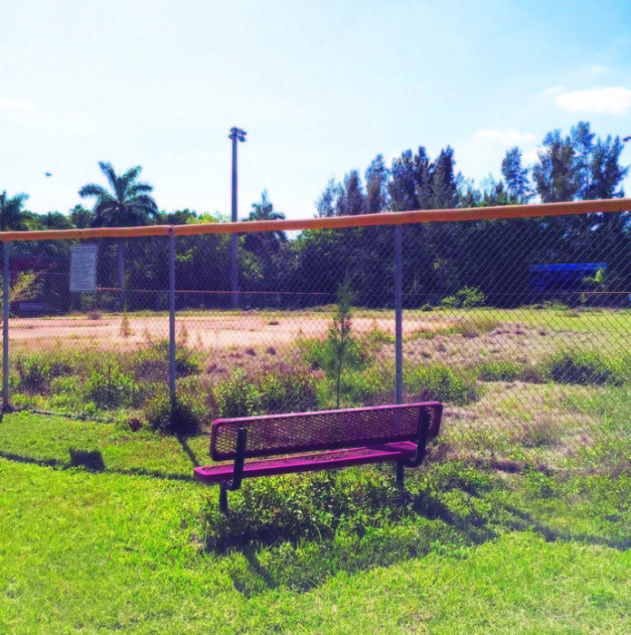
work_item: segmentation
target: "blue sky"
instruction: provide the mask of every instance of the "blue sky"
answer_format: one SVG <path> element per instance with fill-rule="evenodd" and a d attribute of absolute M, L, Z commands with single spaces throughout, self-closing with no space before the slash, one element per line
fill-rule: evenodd
<path fill-rule="evenodd" d="M 143 0 L 0 0 L 0 191 L 29 193 L 28 208 L 40 214 L 54 209 L 65 213 L 81 201 L 76 191 L 87 182 L 105 183 L 96 162 L 109 160 L 119 172 L 139 164 L 160 208 L 230 213 L 230 127 L 236 125 L 248 131 L 248 142 L 239 146 L 239 216 L 244 217 L 265 188 L 276 208 L 294 219 L 314 216 L 314 203 L 331 177 L 340 180 L 351 168 L 363 171 L 378 152 L 388 158 L 424 144 L 433 157 L 448 144 L 454 148 L 458 170 L 479 182 L 491 173 L 499 177 L 501 159 L 508 148 L 518 144 L 531 162 L 545 133 L 558 127 L 565 133 L 580 120 L 588 120 L 598 135 L 631 135 L 631 3 L 627 0 L 576 1 L 357 1 Z M 623 164 L 631 163 L 630 143 L 622 153 Z M 631 195 L 630 179 L 624 187 Z"/>

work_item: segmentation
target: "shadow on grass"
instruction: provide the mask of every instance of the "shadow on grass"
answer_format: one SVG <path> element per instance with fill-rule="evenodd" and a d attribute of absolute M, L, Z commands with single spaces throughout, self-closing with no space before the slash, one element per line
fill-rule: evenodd
<path fill-rule="evenodd" d="M 281 586 L 300 592 L 313 589 L 340 572 L 348 573 L 396 564 L 414 558 L 421 558 L 432 552 L 452 558 L 467 558 L 474 548 L 509 533 L 531 531 L 541 535 L 546 541 L 573 542 L 625 550 L 631 548 L 631 532 L 627 531 L 620 537 L 608 537 L 606 530 L 595 529 L 593 534 L 572 532 L 553 528 L 537 518 L 536 511 L 541 501 L 534 501 L 531 512 L 527 498 L 517 505 L 499 501 L 492 491 L 499 483 L 476 485 L 473 479 L 452 478 L 415 495 L 385 486 L 380 499 L 373 491 L 364 492 L 364 499 L 348 503 L 348 488 L 337 501 L 334 494 L 314 481 L 308 486 L 309 494 L 305 498 L 299 490 L 294 501 L 284 487 L 285 507 L 279 507 L 279 500 L 266 496 L 270 488 L 261 488 L 260 497 L 250 493 L 234 505 L 235 510 L 223 517 L 216 509 L 214 500 L 207 513 L 207 551 L 225 558 L 235 589 L 247 597 Z"/>
<path fill-rule="evenodd" d="M 184 452 L 189 458 L 194 468 L 195 467 L 199 467 L 200 463 L 195 454 L 188 444 L 187 437 L 182 435 L 176 435 L 176 438 L 181 447 Z"/>
<path fill-rule="evenodd" d="M 138 467 L 124 468 L 112 468 L 106 466 L 99 451 L 90 451 L 69 449 L 70 459 L 66 461 L 54 458 L 50 459 L 41 459 L 15 453 L 0 451 L 0 458 L 20 463 L 37 465 L 62 470 L 77 468 L 81 468 L 94 473 L 102 473 L 117 474 L 127 476 L 137 476 L 168 480 L 193 482 L 194 478 L 192 474 L 171 473 Z"/>

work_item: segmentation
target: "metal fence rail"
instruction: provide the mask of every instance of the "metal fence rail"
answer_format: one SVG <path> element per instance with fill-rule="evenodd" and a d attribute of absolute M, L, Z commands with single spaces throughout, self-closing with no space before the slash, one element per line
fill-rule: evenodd
<path fill-rule="evenodd" d="M 22 407 L 68 414 L 155 420 L 159 402 L 194 413 L 201 423 L 213 416 L 315 409 L 436 398 L 446 403 L 446 433 L 453 450 L 508 457 L 518 447 L 543 448 L 558 460 L 588 444 L 597 433 L 597 423 L 581 411 L 580 402 L 631 383 L 631 358 L 625 349 L 631 329 L 631 245 L 627 215 L 631 201 L 619 200 L 547 205 L 396 213 L 308 220 L 0 234 L 3 246 L 3 408 Z M 96 292 L 70 292 L 72 245 L 97 244 Z M 238 293 L 232 292 L 230 241 L 239 232 Z M 296 239 L 281 241 L 279 231 L 302 230 Z"/>

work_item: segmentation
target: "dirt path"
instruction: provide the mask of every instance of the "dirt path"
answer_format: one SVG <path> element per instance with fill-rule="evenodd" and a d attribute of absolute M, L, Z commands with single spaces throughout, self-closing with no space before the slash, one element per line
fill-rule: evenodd
<path fill-rule="evenodd" d="M 167 339 L 169 334 L 169 321 L 167 316 L 148 316 L 136 317 L 132 315 L 128 317 L 127 337 L 123 332 L 121 316 L 90 319 L 82 317 L 38 318 L 13 318 L 10 323 L 10 341 L 39 346 L 54 345 L 59 341 L 65 346 L 92 344 L 105 348 L 121 349 L 135 347 L 148 339 Z M 324 336 L 330 324 L 330 317 L 319 317 L 304 315 L 274 316 L 244 313 L 240 315 L 185 316 L 176 318 L 176 337 L 181 338 L 186 333 L 189 345 L 220 348 L 235 346 L 277 346 L 289 343 L 302 336 L 307 337 Z M 353 318 L 353 329 L 357 332 L 366 332 L 375 327 L 390 334 L 394 334 L 394 318 Z M 407 327 L 417 329 L 421 327 L 436 328 L 437 323 L 412 321 Z"/>

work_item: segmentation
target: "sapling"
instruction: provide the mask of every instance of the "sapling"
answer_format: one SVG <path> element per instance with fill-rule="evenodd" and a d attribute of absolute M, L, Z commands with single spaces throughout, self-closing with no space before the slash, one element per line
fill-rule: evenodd
<path fill-rule="evenodd" d="M 336 387 L 336 407 L 339 408 L 340 404 L 342 370 L 347 359 L 351 341 L 352 319 L 352 304 L 355 298 L 350 279 L 347 275 L 337 290 L 337 300 L 336 311 L 332 322 L 329 327 L 327 340 L 332 357 L 332 362 Z"/>

